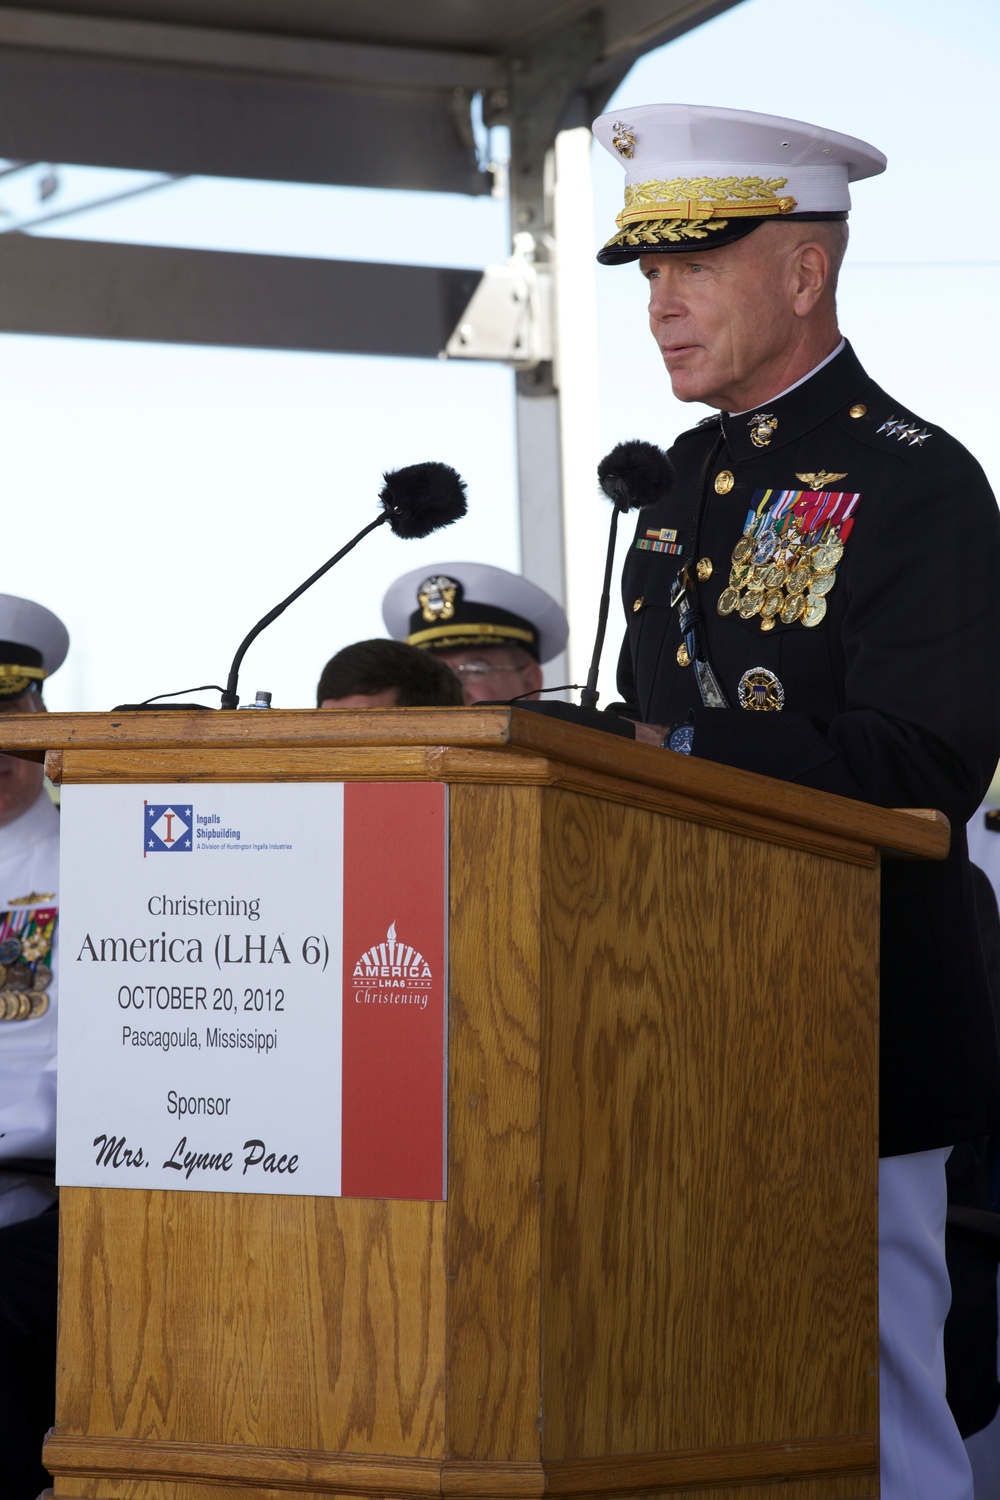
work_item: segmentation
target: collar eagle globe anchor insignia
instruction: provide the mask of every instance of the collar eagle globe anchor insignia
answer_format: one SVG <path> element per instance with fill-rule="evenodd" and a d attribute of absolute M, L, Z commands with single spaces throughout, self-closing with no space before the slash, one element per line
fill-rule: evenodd
<path fill-rule="evenodd" d="M 757 413 L 749 421 L 750 434 L 751 442 L 758 448 L 766 448 L 771 443 L 778 426 L 778 418 L 771 413 Z"/>
<path fill-rule="evenodd" d="M 785 701 L 785 692 L 783 686 L 775 673 L 764 667 L 754 667 L 743 673 L 738 685 L 738 697 L 740 705 L 743 709 L 751 711 L 782 711 Z"/>
<path fill-rule="evenodd" d="M 455 612 L 455 602 L 459 585 L 453 580 L 444 575 L 437 575 L 426 578 L 419 586 L 417 596 L 423 619 L 428 623 L 451 620 Z"/>

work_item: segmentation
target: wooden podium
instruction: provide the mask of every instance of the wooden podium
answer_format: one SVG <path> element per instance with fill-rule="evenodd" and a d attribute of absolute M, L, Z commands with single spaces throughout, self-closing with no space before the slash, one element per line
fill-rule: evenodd
<path fill-rule="evenodd" d="M 120 1190 L 63 1189 L 57 1421 L 44 1450 L 57 1495 L 133 1500 L 226 1500 L 230 1497 L 670 1497 L 674 1500 L 856 1500 L 877 1495 L 877 992 L 879 852 L 942 858 L 949 838 L 942 816 L 885 811 L 508 709 L 54 715 L 3 719 L 3 749 L 46 757 L 55 782 L 442 781 L 450 785 L 450 961 L 447 1203 Z"/>

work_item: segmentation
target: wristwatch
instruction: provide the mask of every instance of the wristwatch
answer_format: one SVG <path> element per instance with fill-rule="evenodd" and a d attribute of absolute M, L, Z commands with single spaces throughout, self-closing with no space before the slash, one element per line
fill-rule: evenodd
<path fill-rule="evenodd" d="M 667 730 L 661 742 L 661 747 L 678 753 L 691 755 L 692 751 L 694 732 L 694 724 L 682 724 Z"/>

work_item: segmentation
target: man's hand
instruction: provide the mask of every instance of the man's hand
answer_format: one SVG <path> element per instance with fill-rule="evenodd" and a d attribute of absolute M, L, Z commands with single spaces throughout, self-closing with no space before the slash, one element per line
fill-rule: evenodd
<path fill-rule="evenodd" d="M 668 731 L 667 726 L 635 722 L 635 741 L 661 747 L 664 738 Z"/>

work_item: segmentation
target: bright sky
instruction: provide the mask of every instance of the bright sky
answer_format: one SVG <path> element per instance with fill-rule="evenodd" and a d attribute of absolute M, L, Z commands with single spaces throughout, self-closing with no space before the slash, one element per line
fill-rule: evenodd
<path fill-rule="evenodd" d="M 0 342 L 3 477 L 8 517 L 19 516 L 22 539 L 4 550 L 0 590 L 34 596 L 64 616 L 73 640 L 69 661 L 45 692 L 51 708 L 95 708 L 205 682 L 224 682 L 231 655 L 251 624 L 374 515 L 381 470 L 433 457 L 453 464 L 469 482 L 470 515 L 449 531 L 422 543 L 401 543 L 382 529 L 289 611 L 248 653 L 241 684 L 244 699 L 266 686 L 278 707 L 308 705 L 322 664 L 341 644 L 382 631 L 379 603 L 386 585 L 403 570 L 456 558 L 518 566 L 511 375 L 495 366 L 2 336 Z M 795 0 L 743 0 L 742 4 L 639 63 L 608 108 L 665 100 L 729 105 L 800 117 L 870 140 L 889 155 L 889 171 L 855 188 L 851 248 L 841 282 L 842 325 L 875 379 L 921 417 L 946 426 L 975 452 L 1000 488 L 1000 469 L 990 442 L 1000 395 L 1000 205 L 993 190 L 1000 10 L 991 0 L 842 0 L 836 8 Z M 38 230 L 69 236 L 351 258 L 359 256 L 357 226 L 373 195 L 406 215 L 411 231 L 401 261 L 477 266 L 506 256 L 506 205 L 490 200 L 194 179 Z M 597 273 L 601 450 L 634 435 L 664 444 L 704 412 L 675 403 L 645 323 L 639 272 L 620 267 Z M 610 235 L 621 200 L 622 169 L 594 148 L 595 226 L 581 222 L 579 234 L 594 247 Z M 66 171 L 50 210 L 91 189 L 86 170 Z M 10 185 L 0 178 L 0 204 L 23 214 Z M 608 657 L 616 653 L 620 621 L 609 629 Z"/>

